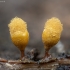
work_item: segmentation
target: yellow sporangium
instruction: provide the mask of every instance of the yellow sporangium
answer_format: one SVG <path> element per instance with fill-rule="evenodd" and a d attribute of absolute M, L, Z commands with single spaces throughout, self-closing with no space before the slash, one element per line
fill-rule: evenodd
<path fill-rule="evenodd" d="M 27 29 L 27 25 L 26 22 L 21 19 L 21 18 L 16 17 L 12 19 L 10 23 L 11 24 L 8 24 L 9 29 L 10 33 L 10 34 L 12 41 L 16 47 L 18 47 L 21 52 L 21 60 L 24 55 L 24 53 L 23 53 L 26 46 L 27 46 L 29 39 L 29 34 Z"/>
<path fill-rule="evenodd" d="M 47 52 L 48 52 L 50 48 L 54 46 L 56 44 L 57 44 L 60 39 L 61 33 L 63 29 L 63 27 L 59 19 L 55 17 L 52 18 L 48 20 L 47 21 L 45 24 L 44 29 L 42 35 L 42 40 L 44 44 L 44 46 Z"/>

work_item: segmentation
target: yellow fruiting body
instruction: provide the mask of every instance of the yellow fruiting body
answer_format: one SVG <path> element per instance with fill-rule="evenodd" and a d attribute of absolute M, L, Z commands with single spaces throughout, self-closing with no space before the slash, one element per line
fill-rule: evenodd
<path fill-rule="evenodd" d="M 61 33 L 63 29 L 62 25 L 59 19 L 55 17 L 52 18 L 48 20 L 47 21 L 45 24 L 45 25 L 42 35 L 42 40 L 45 46 L 46 50 L 48 50 L 53 46 L 58 43 L 58 42 L 60 39 Z"/>
<path fill-rule="evenodd" d="M 25 22 L 20 18 L 16 17 L 12 19 L 9 25 L 8 25 L 11 37 L 12 41 L 16 47 L 17 46 L 20 50 L 24 50 L 27 44 L 28 44 L 29 38 L 29 34 L 27 30 L 27 26 L 26 22 Z"/>

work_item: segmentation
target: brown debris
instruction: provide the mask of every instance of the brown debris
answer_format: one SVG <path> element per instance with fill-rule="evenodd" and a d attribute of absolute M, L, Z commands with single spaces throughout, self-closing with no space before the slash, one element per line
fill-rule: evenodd
<path fill-rule="evenodd" d="M 28 69 L 33 70 L 53 70 L 51 69 L 56 70 L 56 68 L 60 65 L 65 65 L 66 63 L 66 65 L 70 64 L 70 59 L 65 59 L 67 58 L 61 59 L 51 58 L 48 60 L 43 59 L 38 62 L 33 61 L 26 58 L 26 59 L 22 61 L 20 60 L 8 60 L 8 61 L 4 59 L 0 58 L 0 68 L 1 70 L 5 69 L 3 70 L 16 70 L 14 69 L 19 70 L 30 70 Z M 2 69 L 2 68 L 3 68 L 4 69 Z"/>

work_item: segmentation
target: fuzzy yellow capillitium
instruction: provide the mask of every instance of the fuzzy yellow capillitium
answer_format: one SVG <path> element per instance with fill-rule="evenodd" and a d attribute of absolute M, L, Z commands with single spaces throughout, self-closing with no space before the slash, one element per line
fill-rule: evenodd
<path fill-rule="evenodd" d="M 12 19 L 10 23 L 11 24 L 8 24 L 9 29 L 11 38 L 13 43 L 14 43 L 14 45 L 18 47 L 20 50 L 20 51 L 24 51 L 24 50 L 28 43 L 29 39 L 29 34 L 27 29 L 27 25 L 26 22 L 21 19 L 21 18 L 16 17 Z"/>
<path fill-rule="evenodd" d="M 59 19 L 55 17 L 52 18 L 48 20 L 47 21 L 45 24 L 44 29 L 42 35 L 42 40 L 45 46 L 46 50 L 48 50 L 53 46 L 58 43 L 58 42 L 60 39 L 61 33 L 63 29 L 63 27 Z"/>

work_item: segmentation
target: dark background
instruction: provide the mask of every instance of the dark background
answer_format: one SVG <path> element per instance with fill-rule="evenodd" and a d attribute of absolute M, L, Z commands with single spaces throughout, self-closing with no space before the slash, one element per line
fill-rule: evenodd
<path fill-rule="evenodd" d="M 32 48 L 36 47 L 40 52 L 41 53 L 40 56 L 43 56 L 44 54 L 44 49 L 43 44 L 41 38 L 42 33 L 44 26 L 44 25 L 47 20 L 48 19 L 54 17 L 55 17 L 59 18 L 61 22 L 63 25 L 63 31 L 61 37 L 61 42 L 63 43 L 66 53 L 67 51 L 70 52 L 70 0 L 0 0 L 0 57 L 8 59 L 19 59 L 20 57 L 20 52 L 17 47 L 15 47 L 11 40 L 9 32 L 8 24 L 9 24 L 11 19 L 17 16 L 18 17 L 22 18 L 23 20 L 27 22 L 29 34 L 30 34 L 30 38 L 29 43 L 27 47 L 26 51 L 30 51 Z M 55 51 L 54 53 L 56 47 L 51 50 L 55 55 Z"/>

